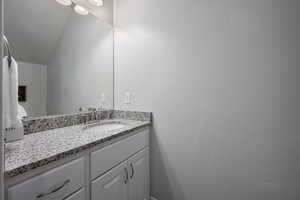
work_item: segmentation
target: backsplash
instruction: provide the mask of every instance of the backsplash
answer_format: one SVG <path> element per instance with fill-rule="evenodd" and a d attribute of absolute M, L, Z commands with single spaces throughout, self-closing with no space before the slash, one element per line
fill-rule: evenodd
<path fill-rule="evenodd" d="M 151 121 L 152 119 L 152 113 L 150 112 L 146 112 L 132 111 L 128 111 L 114 110 L 112 113 L 112 118 L 117 119 L 126 119 L 130 120 L 145 121 Z"/>
<path fill-rule="evenodd" d="M 84 123 L 86 121 L 93 121 L 97 120 L 110 119 L 113 111 L 111 110 L 107 110 L 109 111 L 104 111 L 88 112 L 66 115 L 46 116 L 44 117 L 27 119 L 23 120 L 24 129 L 24 133 L 25 135 L 33 133 L 38 132 L 54 129 L 77 125 Z"/>
<path fill-rule="evenodd" d="M 67 115 L 45 116 L 46 117 L 23 119 L 24 130 L 24 134 L 26 135 L 38 132 L 65 127 L 82 124 L 85 122 L 108 119 L 123 119 L 143 121 L 151 121 L 152 113 L 148 112 L 128 111 L 112 110 L 105 111 L 87 112 Z"/>

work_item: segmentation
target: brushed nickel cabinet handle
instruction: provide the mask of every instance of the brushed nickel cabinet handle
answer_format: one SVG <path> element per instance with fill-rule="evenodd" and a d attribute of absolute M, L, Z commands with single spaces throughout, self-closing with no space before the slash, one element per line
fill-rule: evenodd
<path fill-rule="evenodd" d="M 135 173 L 134 168 L 132 163 L 130 164 L 131 170 L 131 174 L 130 178 L 132 179 Z"/>
<path fill-rule="evenodd" d="M 55 193 L 62 189 L 69 183 L 70 183 L 70 179 L 69 179 L 65 181 L 60 185 L 49 192 L 45 193 L 42 193 L 36 196 L 37 199 L 43 198 L 44 197 Z"/>
<path fill-rule="evenodd" d="M 125 178 L 124 182 L 126 185 L 129 179 L 129 175 L 127 167 L 124 168 L 125 172 Z"/>

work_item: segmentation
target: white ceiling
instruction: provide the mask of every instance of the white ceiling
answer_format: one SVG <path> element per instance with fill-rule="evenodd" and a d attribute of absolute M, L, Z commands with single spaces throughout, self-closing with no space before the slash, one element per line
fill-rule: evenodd
<path fill-rule="evenodd" d="M 4 2 L 4 31 L 11 44 L 14 57 L 18 60 L 34 63 L 47 64 L 50 56 L 56 45 L 63 31 L 64 26 L 69 16 L 72 12 L 72 8 L 65 7 L 60 5 L 53 0 L 8 0 Z"/>

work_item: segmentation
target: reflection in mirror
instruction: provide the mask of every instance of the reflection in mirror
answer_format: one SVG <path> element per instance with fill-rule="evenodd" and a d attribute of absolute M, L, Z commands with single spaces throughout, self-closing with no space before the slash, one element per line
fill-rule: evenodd
<path fill-rule="evenodd" d="M 5 14 L 4 17 L 4 32 L 11 44 L 13 55 L 18 63 L 19 69 L 19 104 L 23 106 L 26 112 L 28 117 L 37 117 L 47 115 L 57 115 L 75 113 L 80 111 L 85 111 L 89 108 L 106 109 L 111 109 L 113 106 L 113 38 L 112 15 L 112 0 L 107 0 L 103 1 L 103 6 L 92 5 L 88 2 L 75 0 L 72 1 L 70 6 L 65 6 L 59 3 L 55 0 L 28 0 L 24 1 L 16 0 L 9 0 L 4 3 Z M 88 15 L 80 15 L 74 11 L 75 3 L 86 8 L 89 13 Z"/>

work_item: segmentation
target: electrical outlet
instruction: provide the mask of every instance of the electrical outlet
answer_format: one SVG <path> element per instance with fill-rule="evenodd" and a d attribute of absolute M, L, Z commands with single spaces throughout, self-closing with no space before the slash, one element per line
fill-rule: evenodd
<path fill-rule="evenodd" d="M 125 96 L 124 103 L 126 104 L 130 104 L 131 102 L 131 96 L 130 92 L 125 92 Z"/>
<path fill-rule="evenodd" d="M 105 94 L 103 92 L 101 95 L 101 103 L 105 103 Z"/>

